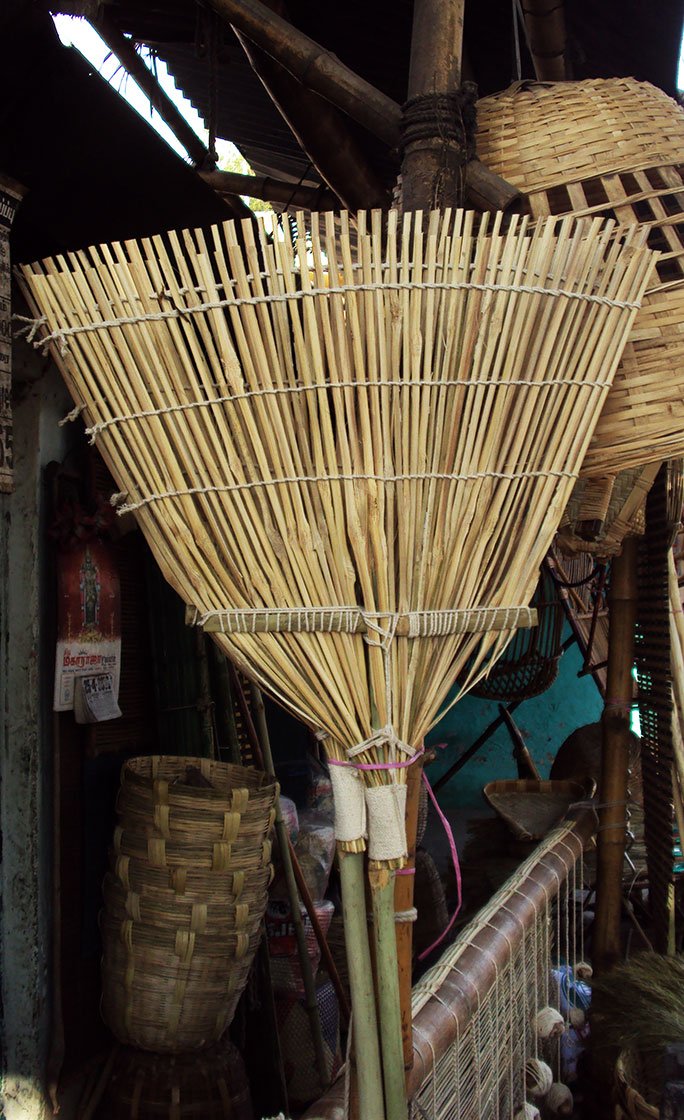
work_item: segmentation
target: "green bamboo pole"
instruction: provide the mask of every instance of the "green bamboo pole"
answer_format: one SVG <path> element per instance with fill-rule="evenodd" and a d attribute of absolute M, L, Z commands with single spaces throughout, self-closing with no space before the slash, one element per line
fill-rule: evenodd
<path fill-rule="evenodd" d="M 387 868 L 369 870 L 376 950 L 376 964 L 383 1072 L 387 1120 L 407 1120 L 407 1112 L 398 967 L 396 941 L 394 894 L 394 873 Z"/>
<path fill-rule="evenodd" d="M 345 938 L 353 1016 L 353 1048 L 356 1070 L 359 1104 L 359 1120 L 384 1120 L 385 1116 L 373 979 L 367 927 L 364 864 L 364 854 L 338 850 L 340 870 Z"/>

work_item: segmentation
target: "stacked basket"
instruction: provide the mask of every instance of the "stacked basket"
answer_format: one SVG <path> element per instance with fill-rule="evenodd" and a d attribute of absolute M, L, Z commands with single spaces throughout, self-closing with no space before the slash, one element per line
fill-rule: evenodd
<path fill-rule="evenodd" d="M 240 1053 L 229 1041 L 224 1040 L 216 1046 L 202 1052 L 179 1055 L 158 1054 L 125 1048 L 116 1055 L 110 1080 L 96 1120 L 130 1120 L 137 1118 L 148 1120 L 162 1120 L 191 1117 L 200 1120 L 253 1120 L 249 1087 Z"/>
<path fill-rule="evenodd" d="M 103 1016 L 117 1038 L 124 1044 L 160 1054 L 174 1054 L 206 1048 L 220 1040 L 231 1021 L 259 941 L 271 874 L 269 834 L 273 823 L 276 786 L 266 775 L 250 768 L 232 766 L 203 759 L 152 756 L 130 760 L 123 767 L 111 868 L 104 885 L 105 904 L 101 921 L 103 948 Z M 203 1114 L 224 1117 L 239 1115 L 225 1110 Z"/>

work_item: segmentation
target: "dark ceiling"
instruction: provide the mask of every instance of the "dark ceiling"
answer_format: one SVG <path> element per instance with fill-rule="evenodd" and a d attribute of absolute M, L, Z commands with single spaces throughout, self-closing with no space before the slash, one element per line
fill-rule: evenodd
<path fill-rule="evenodd" d="M 60 46 L 44 0 L 7 0 L 0 7 L 0 168 L 29 188 L 16 221 L 13 239 L 18 257 L 28 259 L 97 241 L 141 235 L 183 225 L 205 225 L 231 214 L 223 202 L 199 179 L 76 53 Z M 169 64 L 177 82 L 207 120 L 214 82 L 217 135 L 236 142 L 255 168 L 292 181 L 318 181 L 317 174 L 257 78 L 233 32 L 197 0 L 112 0 L 105 9 L 123 31 L 152 46 Z M 570 53 L 574 77 L 635 75 L 674 93 L 684 6 L 683 0 L 565 0 Z M 412 13 L 412 0 L 349 0 L 343 5 L 315 0 L 290 0 L 289 15 L 295 24 L 337 54 L 348 65 L 399 103 L 405 99 Z M 515 75 L 510 0 L 466 0 L 465 57 L 482 95 L 506 86 Z M 390 185 L 397 170 L 397 156 L 362 128 L 349 121 L 349 127 L 370 166 Z M 56 0 L 54 7 L 96 13 L 98 0 Z M 523 42 L 521 57 L 522 76 L 534 76 Z"/>
<path fill-rule="evenodd" d="M 127 34 L 154 47 L 205 121 L 209 122 L 211 82 L 216 82 L 218 104 L 215 121 L 218 136 L 235 142 L 255 169 L 285 178 L 318 180 L 307 158 L 258 80 L 231 28 L 221 24 L 206 7 L 191 0 L 164 0 L 156 5 L 115 0 L 106 9 Z M 565 0 L 569 60 L 573 78 L 627 76 L 649 81 L 674 95 L 684 12 L 683 0 Z M 406 98 L 413 0 L 349 0 L 344 4 L 307 0 L 289 0 L 287 11 L 292 23 L 338 56 L 347 65 L 400 104 Z M 515 60 L 511 0 L 466 0 L 464 27 L 464 55 L 482 96 L 503 88 L 518 76 Z M 393 173 L 393 163 L 378 141 L 353 124 L 351 128 L 369 161 L 384 178 Z M 530 57 L 521 35 L 521 77 L 535 77 Z M 218 62 L 210 64 L 212 35 L 216 37 Z"/>

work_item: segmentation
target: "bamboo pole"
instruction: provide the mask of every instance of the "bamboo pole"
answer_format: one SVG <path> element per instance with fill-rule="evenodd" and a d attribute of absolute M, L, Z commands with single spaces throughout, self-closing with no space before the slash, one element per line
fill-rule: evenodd
<path fill-rule="evenodd" d="M 622 905 L 622 877 L 626 830 L 626 802 L 628 793 L 629 736 L 633 688 L 632 675 L 637 599 L 637 543 L 635 538 L 628 538 L 623 544 L 622 554 L 614 559 L 609 597 L 610 620 L 606 702 L 602 719 L 603 745 L 600 793 L 599 831 L 597 841 L 597 899 L 593 946 L 593 963 L 596 971 L 606 971 L 621 959 L 620 925 Z"/>
<path fill-rule="evenodd" d="M 567 77 L 565 57 L 566 41 L 566 33 L 564 4 L 558 0 L 523 0 L 522 8 L 529 40 L 529 45 L 536 76 L 539 81 L 565 81 Z"/>
<path fill-rule="evenodd" d="M 213 8 L 240 33 L 241 42 L 245 45 L 244 37 L 261 49 L 301 83 L 304 89 L 318 94 L 361 124 L 393 149 L 399 148 L 402 113 L 401 106 L 351 70 L 336 57 L 258 0 L 211 0 Z M 472 203 L 488 210 L 508 209 L 520 202 L 520 192 L 476 160 L 471 160 L 467 166 L 465 174 L 469 198 L 472 184 Z M 293 87 L 289 88 L 289 97 L 280 98 L 273 87 L 273 72 L 266 78 L 263 62 L 251 62 L 296 134 L 298 130 L 295 122 L 288 119 Z M 336 192 L 344 190 L 344 182 L 332 183 L 326 174 L 326 180 Z"/>
<path fill-rule="evenodd" d="M 308 950 L 291 854 L 289 838 L 278 795 L 275 802 L 275 827 L 279 850 L 287 887 L 305 993 L 305 1003 L 311 1031 L 317 1069 L 322 1090 L 326 1088 L 330 1082 L 327 1066 L 313 970 Z M 266 772 L 275 779 L 275 772 L 262 694 L 258 686 L 252 685 L 250 689 L 255 724 L 259 739 Z"/>
<path fill-rule="evenodd" d="M 216 161 L 169 96 L 165 92 L 153 74 L 136 51 L 133 41 L 125 36 L 109 16 L 101 14 L 96 21 L 89 21 L 94 29 L 149 100 L 151 106 L 159 115 L 185 149 L 197 170 L 214 167 Z M 221 192 L 228 207 L 235 218 L 249 217 L 249 210 L 236 192 Z"/>
<path fill-rule="evenodd" d="M 407 848 L 406 873 L 397 876 L 395 880 L 394 905 L 397 913 L 408 913 L 413 908 L 415 876 L 415 861 L 422 767 L 421 763 L 416 763 L 410 768 L 407 783 L 406 828 Z M 413 1060 L 413 1042 L 411 1002 L 412 994 L 413 950 L 413 924 L 409 921 L 396 922 L 396 932 L 401 1022 L 404 1068 L 410 1070 Z"/>
<path fill-rule="evenodd" d="M 323 188 L 313 188 L 262 175 L 245 175 L 216 169 L 208 171 L 200 172 L 201 178 L 217 192 L 232 195 L 240 195 L 298 209 L 322 211 L 339 209 L 341 205 L 340 201 L 334 193 Z"/>
<path fill-rule="evenodd" d="M 102 15 L 95 21 L 90 21 L 94 29 L 147 97 L 151 105 L 159 114 L 197 166 L 204 167 L 215 165 L 215 160 L 175 104 L 162 88 L 152 72 L 147 66 L 136 50 L 133 40 L 126 37 L 108 15 Z"/>
<path fill-rule="evenodd" d="M 408 93 L 409 100 L 427 95 L 456 92 L 461 82 L 464 0 L 416 0 L 414 7 Z M 457 206 L 462 200 L 464 181 L 459 151 L 452 147 L 447 151 L 441 137 L 437 135 L 427 141 L 407 144 L 401 168 L 401 190 L 403 211 L 430 209 L 436 205 Z M 413 1061 L 413 1035 L 411 1006 L 413 950 L 413 928 L 411 923 L 400 923 L 396 933 L 398 990 L 397 1005 L 404 1066 L 409 1071 Z M 408 780 L 406 811 L 406 837 L 409 867 L 415 867 L 416 836 L 422 765 L 418 763 L 411 768 Z M 386 1030 L 397 1030 L 393 1022 L 396 1010 L 387 1006 L 393 992 L 380 977 L 381 963 L 386 958 L 378 951 L 378 963 L 381 997 L 380 1010 L 384 1044 Z M 415 875 L 399 876 L 394 896 L 400 899 L 399 912 L 411 910 L 413 904 Z M 398 1078 L 393 1047 L 383 1045 L 383 1055 L 392 1064 L 385 1072 L 388 1109 L 392 1091 L 387 1084 Z M 377 918 L 375 930 L 379 948 L 382 928 Z"/>
<path fill-rule="evenodd" d="M 397 130 L 396 103 L 341 63 L 339 59 L 259 0 L 211 0 L 211 5 L 219 15 L 277 61 L 308 88 L 345 111 L 392 147 L 396 145 Z"/>
<path fill-rule="evenodd" d="M 212 669 L 213 685 L 217 699 L 215 705 L 215 709 L 220 738 L 227 747 L 228 759 L 233 765 L 242 765 L 242 759 L 239 740 L 234 712 L 233 699 L 227 658 L 213 640 L 208 646 L 209 658 Z"/>
<path fill-rule="evenodd" d="M 375 961 L 377 980 L 383 1075 L 385 1094 L 386 1120 L 406 1120 L 407 1116 L 402 1031 L 402 1026 L 396 946 L 394 897 L 394 875 L 388 868 L 369 870 L 374 929 L 377 948 Z M 392 943 L 396 950 L 392 953 L 387 950 Z"/>
<path fill-rule="evenodd" d="M 382 1090 L 382 1079 L 374 987 L 367 927 L 364 880 L 364 853 L 340 851 L 339 856 L 346 952 L 349 968 L 349 977 L 353 1014 L 355 1079 L 359 1102 L 359 1120 L 384 1120 L 385 1114 Z"/>

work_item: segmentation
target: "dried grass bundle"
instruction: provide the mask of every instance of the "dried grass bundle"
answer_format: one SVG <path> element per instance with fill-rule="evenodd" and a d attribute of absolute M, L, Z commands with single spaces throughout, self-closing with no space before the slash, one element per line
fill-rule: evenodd
<path fill-rule="evenodd" d="M 628 963 L 617 966 L 607 973 L 591 979 L 592 995 L 591 1017 L 593 1045 L 637 1050 L 643 1053 L 659 1053 L 669 1044 L 681 1041 L 684 1037 L 684 959 L 681 955 L 667 956 L 654 953 L 643 953 L 634 956 Z"/>

